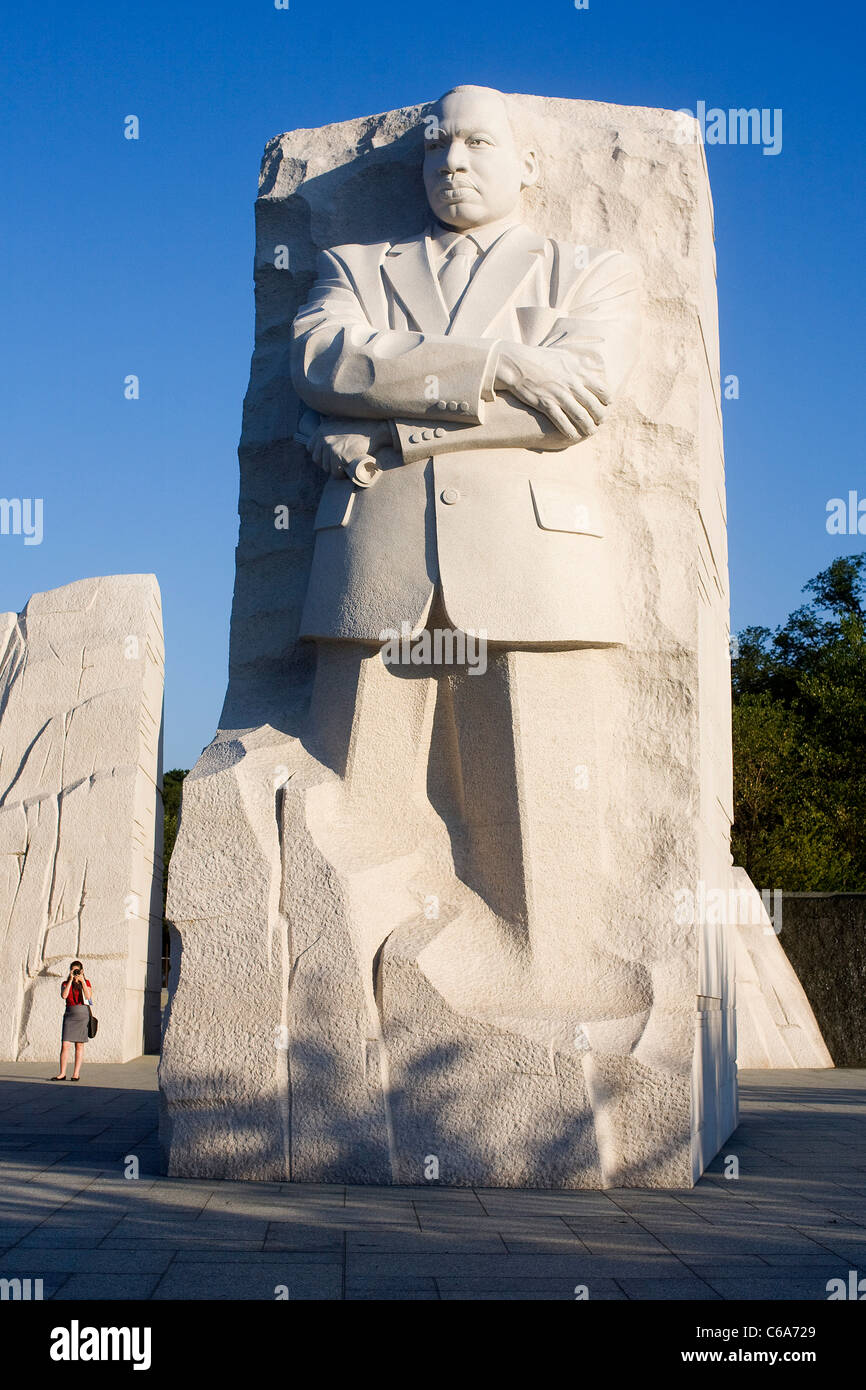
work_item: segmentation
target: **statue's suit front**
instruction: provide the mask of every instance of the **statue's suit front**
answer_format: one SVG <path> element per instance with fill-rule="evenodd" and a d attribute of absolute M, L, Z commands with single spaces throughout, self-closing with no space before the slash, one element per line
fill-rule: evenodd
<path fill-rule="evenodd" d="M 360 491 L 347 479 L 329 479 L 317 516 L 315 553 L 301 629 L 302 636 L 380 642 L 386 629 L 423 626 L 438 581 L 451 625 L 506 645 L 607 645 L 622 640 L 607 524 L 595 485 L 591 441 L 571 443 L 541 414 L 491 389 L 498 343 L 508 341 L 566 349 L 586 374 L 615 394 L 635 358 L 638 323 L 638 277 L 624 254 L 553 242 L 517 223 L 500 233 L 478 263 L 468 288 L 450 318 L 431 264 L 430 233 L 397 243 L 345 246 L 322 253 L 316 284 L 294 323 L 293 379 L 301 398 L 324 415 L 390 420 L 394 447 L 378 454 L 383 475 L 374 487 Z"/>

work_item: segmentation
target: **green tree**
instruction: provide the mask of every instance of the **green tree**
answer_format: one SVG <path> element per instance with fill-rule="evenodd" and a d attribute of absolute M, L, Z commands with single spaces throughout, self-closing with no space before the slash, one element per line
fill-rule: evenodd
<path fill-rule="evenodd" d="M 866 891 L 866 637 L 866 554 L 839 558 L 804 587 L 812 600 L 795 611 L 775 633 L 759 626 L 746 629 L 738 636 L 738 653 L 733 665 L 733 713 L 735 820 L 732 832 L 732 853 L 759 886 L 799 891 Z"/>

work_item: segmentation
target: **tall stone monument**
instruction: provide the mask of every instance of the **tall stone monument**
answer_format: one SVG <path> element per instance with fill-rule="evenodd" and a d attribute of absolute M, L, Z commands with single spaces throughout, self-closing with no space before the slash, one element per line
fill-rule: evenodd
<path fill-rule="evenodd" d="M 164 656 L 160 592 L 154 575 L 124 575 L 81 580 L 31 597 L 21 614 L 0 614 L 0 936 L 0 1059 L 58 1063 L 63 1007 L 60 990 L 72 959 L 81 957 L 93 986 L 98 1033 L 87 1045 L 87 1061 L 125 1062 L 159 1046 L 162 921 L 162 871 L 161 742 Z"/>
<path fill-rule="evenodd" d="M 724 925 L 675 911 L 679 894 L 730 882 L 731 773 L 726 530 L 711 200 L 702 145 L 673 112 L 460 88 L 430 104 L 277 137 L 265 150 L 257 205 L 256 340 L 241 443 L 241 519 L 227 695 L 219 732 L 187 780 L 169 881 L 173 973 L 160 1073 L 163 1141 L 171 1174 L 309 1181 L 570 1187 L 691 1185 L 737 1123 L 732 946 Z"/>

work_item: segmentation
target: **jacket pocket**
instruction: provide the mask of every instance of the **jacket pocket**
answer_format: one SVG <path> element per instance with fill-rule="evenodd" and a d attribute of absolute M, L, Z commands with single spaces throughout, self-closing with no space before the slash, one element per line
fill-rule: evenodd
<path fill-rule="evenodd" d="M 344 527 L 348 524 L 355 501 L 356 488 L 350 479 L 331 478 L 327 481 L 319 503 L 314 522 L 314 529 L 318 530 L 333 527 Z"/>
<path fill-rule="evenodd" d="M 590 495 L 567 485 L 553 482 L 528 480 L 537 522 L 542 529 L 603 537 L 600 516 L 596 499 Z"/>

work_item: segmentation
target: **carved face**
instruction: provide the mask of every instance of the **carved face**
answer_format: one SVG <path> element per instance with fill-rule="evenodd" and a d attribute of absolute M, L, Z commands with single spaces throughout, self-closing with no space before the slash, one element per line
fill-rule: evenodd
<path fill-rule="evenodd" d="M 479 88 L 445 95 L 437 109 L 438 127 L 431 130 L 426 140 L 423 173 L 428 202 L 434 214 L 443 224 L 458 230 L 465 230 L 499 220 L 512 212 L 518 204 L 521 188 L 537 178 L 537 162 L 533 151 L 518 152 L 509 123 L 504 101 L 497 93 Z"/>

